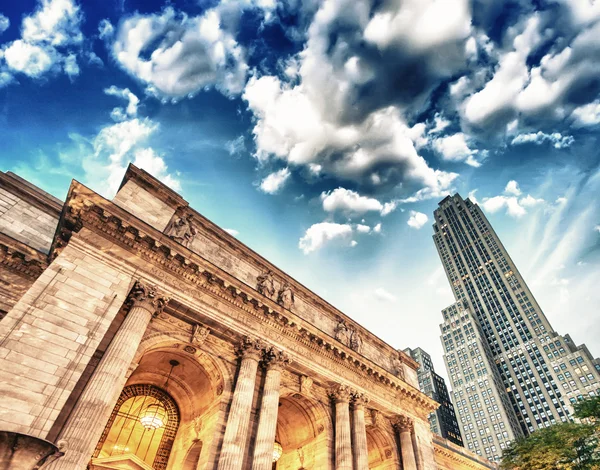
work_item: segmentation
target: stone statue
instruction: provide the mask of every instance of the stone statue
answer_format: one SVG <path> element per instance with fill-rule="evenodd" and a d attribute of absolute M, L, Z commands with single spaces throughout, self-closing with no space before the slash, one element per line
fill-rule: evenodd
<path fill-rule="evenodd" d="M 313 379 L 307 376 L 303 375 L 301 376 L 300 377 L 300 392 L 305 395 L 310 396 L 311 394 L 311 389 L 313 385 Z"/>
<path fill-rule="evenodd" d="M 192 226 L 193 214 L 189 214 L 184 217 L 177 217 L 172 220 L 164 233 L 182 245 L 189 248 L 197 233 L 196 229 Z"/>
<path fill-rule="evenodd" d="M 402 366 L 403 364 L 399 356 L 399 355 L 392 357 L 392 373 L 396 376 L 400 378 L 404 378 L 404 371 Z"/>
<path fill-rule="evenodd" d="M 291 288 L 287 282 L 285 282 L 279 291 L 278 296 L 277 303 L 286 309 L 290 310 L 294 304 L 295 299 L 294 298 L 294 294 Z"/>
<path fill-rule="evenodd" d="M 275 284 L 272 272 L 270 270 L 263 274 L 259 275 L 257 279 L 257 285 L 256 290 L 260 293 L 273 300 L 275 293 Z"/>
<path fill-rule="evenodd" d="M 352 330 L 350 341 L 350 348 L 355 351 L 360 353 L 362 350 L 363 341 L 360 335 L 356 330 Z"/>
<path fill-rule="evenodd" d="M 352 330 L 347 326 L 344 319 L 340 319 L 338 324 L 335 330 L 335 338 L 340 342 L 346 346 L 350 347 L 351 343 L 352 334 Z"/>

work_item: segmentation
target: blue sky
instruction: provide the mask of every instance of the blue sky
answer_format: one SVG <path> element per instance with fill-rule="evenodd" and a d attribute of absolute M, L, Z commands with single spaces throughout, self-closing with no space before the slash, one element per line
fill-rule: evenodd
<path fill-rule="evenodd" d="M 597 318 L 600 301 L 600 155 L 598 151 L 600 116 L 600 3 L 584 0 L 522 1 L 347 0 L 133 1 L 24 0 L 0 5 L 0 168 L 17 173 L 59 197 L 64 197 L 73 177 L 108 197 L 113 196 L 128 163 L 133 161 L 178 191 L 201 212 L 397 348 L 422 346 L 433 355 L 436 368 L 443 373 L 439 337 L 440 310 L 454 301 L 431 239 L 431 216 L 439 200 L 453 191 L 474 198 L 484 209 L 555 328 L 599 352 L 600 325 Z"/>

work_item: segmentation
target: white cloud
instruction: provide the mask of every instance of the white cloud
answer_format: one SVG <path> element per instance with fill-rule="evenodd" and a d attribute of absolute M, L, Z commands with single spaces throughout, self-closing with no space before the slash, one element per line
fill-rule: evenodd
<path fill-rule="evenodd" d="M 178 180 L 168 173 L 166 164 L 163 157 L 156 154 L 152 148 L 144 148 L 135 150 L 133 164 L 151 174 L 160 180 L 173 190 L 177 191 L 181 191 L 181 186 Z"/>
<path fill-rule="evenodd" d="M 7 17 L 0 13 L 0 34 L 1 34 L 6 31 L 9 27 L 10 25 L 10 21 Z"/>
<path fill-rule="evenodd" d="M 54 47 L 78 44 L 83 41 L 83 36 L 80 30 L 80 24 L 82 19 L 80 9 L 74 0 L 41 0 L 39 8 L 34 14 L 23 19 L 22 32 L 22 36 L 24 40 L 32 43 L 41 42 L 47 43 Z"/>
<path fill-rule="evenodd" d="M 521 191 L 518 184 L 515 180 L 510 180 L 507 184 L 504 190 L 505 193 L 510 194 L 517 196 L 521 195 Z"/>
<path fill-rule="evenodd" d="M 412 0 L 375 5 L 369 0 L 323 0 L 308 27 L 306 44 L 302 52 L 295 56 L 292 78 L 283 76 L 255 76 L 248 81 L 243 96 L 256 119 L 253 131 L 256 147 L 256 158 L 262 161 L 275 158 L 300 166 L 319 165 L 323 174 L 365 185 L 375 190 L 401 184 L 404 190 L 413 192 L 424 188 L 436 193 L 446 189 L 441 181 L 447 181 L 448 173 L 434 170 L 418 153 L 416 148 L 423 143 L 423 126 L 408 127 L 407 122 L 408 108 L 421 106 L 427 94 L 444 77 L 449 76 L 462 66 L 465 42 L 469 34 L 471 18 L 467 0 L 459 0 L 449 9 L 447 3 L 430 0 Z M 344 18 L 344 39 L 332 42 L 339 29 L 339 18 Z"/>
<path fill-rule="evenodd" d="M 409 219 L 408 219 L 407 223 L 410 227 L 418 230 L 422 228 L 429 220 L 427 215 L 423 213 L 411 210 Z"/>
<path fill-rule="evenodd" d="M 52 68 L 56 60 L 54 55 L 52 49 L 48 50 L 35 44 L 31 44 L 22 40 L 17 40 L 12 42 L 9 46 L 4 49 L 4 58 L 9 68 L 15 71 L 23 73 L 31 77 L 36 78 L 40 77 Z"/>
<path fill-rule="evenodd" d="M 350 246 L 353 247 L 357 246 L 358 242 L 354 240 L 353 239 L 350 243 Z"/>
<path fill-rule="evenodd" d="M 593 126 L 600 123 L 600 99 L 593 102 L 579 107 L 578 107 L 572 112 L 571 117 L 574 121 L 574 124 L 579 127 Z"/>
<path fill-rule="evenodd" d="M 538 131 L 539 132 L 522 134 L 515 136 L 512 140 L 511 145 L 518 145 L 528 143 L 532 143 L 540 146 L 543 142 L 548 142 L 557 149 L 560 149 L 568 147 L 574 142 L 574 138 L 569 135 L 563 135 L 557 132 L 550 134 L 548 134 Z"/>
<path fill-rule="evenodd" d="M 433 134 L 441 132 L 448 127 L 451 123 L 449 120 L 445 119 L 441 113 L 436 113 L 434 116 L 434 124 L 432 128 L 428 131 L 429 134 Z"/>
<path fill-rule="evenodd" d="M 225 147 L 230 155 L 235 156 L 242 154 L 246 151 L 245 140 L 244 136 L 242 134 L 236 138 L 232 140 L 226 142 Z"/>
<path fill-rule="evenodd" d="M 393 303 L 397 301 L 397 297 L 389 292 L 383 288 L 377 288 L 374 292 L 375 297 L 376 297 L 380 300 Z"/>
<path fill-rule="evenodd" d="M 484 198 L 482 204 L 485 210 L 490 213 L 494 213 L 506 208 L 507 215 L 517 218 L 523 217 L 527 213 L 527 209 L 544 203 L 544 199 L 537 199 L 529 195 L 526 196 L 520 199 L 514 196 L 506 196 L 501 195 L 489 198 Z"/>
<path fill-rule="evenodd" d="M 470 149 L 468 145 L 466 135 L 461 132 L 455 134 L 443 137 L 437 138 L 432 141 L 432 146 L 443 159 L 449 161 L 463 161 L 470 166 L 477 167 L 482 165 L 474 157 L 479 151 Z"/>
<path fill-rule="evenodd" d="M 114 85 L 105 89 L 104 93 L 108 95 L 117 97 L 127 101 L 127 105 L 125 109 L 120 107 L 114 108 L 111 115 L 115 121 L 122 121 L 126 119 L 136 117 L 139 103 L 139 98 L 127 88 L 119 88 Z"/>
<path fill-rule="evenodd" d="M 263 179 L 259 187 L 264 192 L 268 194 L 274 194 L 281 190 L 290 176 L 291 173 L 288 168 L 284 168 L 280 170 L 272 173 Z"/>
<path fill-rule="evenodd" d="M 380 222 L 373 227 L 373 232 L 378 233 L 380 233 L 382 228 L 382 224 Z"/>
<path fill-rule="evenodd" d="M 13 72 L 22 73 L 32 78 L 39 78 L 48 73 L 57 73 L 62 70 L 72 79 L 79 74 L 80 70 L 77 61 L 77 55 L 81 50 L 81 46 L 84 38 L 80 28 L 82 17 L 79 6 L 72 0 L 40 0 L 38 7 L 35 12 L 23 18 L 21 32 L 21 38 L 6 44 L 0 51 L 0 58 L 3 54 L 8 70 L 3 73 Z M 3 23 L 0 18 L 0 28 Z"/>
<path fill-rule="evenodd" d="M 359 224 L 356 225 L 356 230 L 361 233 L 368 233 L 371 231 L 371 227 L 367 225 Z"/>
<path fill-rule="evenodd" d="M 471 191 L 468 194 L 468 199 L 469 199 L 475 204 L 479 204 L 479 203 L 475 195 L 478 190 L 476 189 Z"/>
<path fill-rule="evenodd" d="M 395 210 L 398 204 L 394 201 L 383 204 L 375 198 L 363 196 L 354 191 L 340 187 L 332 191 L 322 193 L 320 197 L 322 201 L 323 209 L 328 212 L 343 211 L 358 214 L 362 214 L 366 212 L 373 211 L 380 212 L 382 216 L 387 215 Z"/>
<path fill-rule="evenodd" d="M 599 233 L 600 233 L 600 225 L 596 225 L 594 228 L 594 232 L 595 231 Z"/>
<path fill-rule="evenodd" d="M 231 235 L 235 237 L 237 237 L 239 235 L 239 231 L 238 230 L 225 228 L 224 230 Z"/>
<path fill-rule="evenodd" d="M 112 37 L 114 33 L 114 27 L 108 19 L 104 19 L 99 22 L 98 27 L 99 38 L 102 39 L 107 39 Z"/>
<path fill-rule="evenodd" d="M 237 43 L 233 34 L 223 28 L 222 20 L 218 7 L 208 10 L 200 16 L 191 17 L 177 12 L 168 6 L 161 14 L 142 15 L 137 14 L 121 22 L 116 33 L 112 49 L 115 59 L 129 73 L 147 85 L 149 92 L 165 99 L 177 99 L 195 94 L 205 88 L 213 86 L 227 95 L 236 95 L 242 91 L 245 81 L 248 67 L 246 63 L 242 47 Z"/>
<path fill-rule="evenodd" d="M 537 205 L 542 204 L 546 201 L 540 198 L 535 198 L 530 195 L 527 195 L 526 197 L 519 199 L 519 204 L 524 207 L 527 208 L 529 207 L 533 207 Z"/>
<path fill-rule="evenodd" d="M 350 238 L 352 234 L 352 226 L 348 224 L 340 224 L 328 222 L 323 222 L 312 225 L 305 234 L 299 241 L 299 247 L 305 255 L 320 249 L 327 242 L 334 240 L 346 240 Z"/>

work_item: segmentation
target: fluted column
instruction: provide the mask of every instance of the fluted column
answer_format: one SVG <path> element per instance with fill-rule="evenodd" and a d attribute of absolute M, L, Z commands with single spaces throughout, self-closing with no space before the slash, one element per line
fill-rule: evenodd
<path fill-rule="evenodd" d="M 246 337 L 242 341 L 236 351 L 241 357 L 240 369 L 233 396 L 228 418 L 222 447 L 219 460 L 218 470 L 241 470 L 243 459 L 246 454 L 246 448 L 247 438 L 258 365 L 265 347 L 261 341 Z"/>
<path fill-rule="evenodd" d="M 338 385 L 331 393 L 335 406 L 335 466 L 336 470 L 353 470 L 353 458 L 352 454 L 349 404 L 351 397 L 352 390 L 346 385 Z"/>
<path fill-rule="evenodd" d="M 127 379 L 127 372 L 138 348 L 144 333 L 153 315 L 161 311 L 170 298 L 163 296 L 156 286 L 151 286 L 137 280 L 130 294 L 129 300 L 132 304 L 129 312 L 107 349 L 74 407 L 59 437 L 59 442 L 63 442 L 66 448 L 65 456 L 48 467 L 53 470 L 82 470 L 86 468 L 92 453 L 104 429 L 109 416 Z"/>
<path fill-rule="evenodd" d="M 354 454 L 355 470 L 368 470 L 368 454 L 365 419 L 364 407 L 369 401 L 365 395 L 361 393 L 357 393 L 353 395 L 353 446 Z"/>
<path fill-rule="evenodd" d="M 273 463 L 273 451 L 276 432 L 280 390 L 281 374 L 282 369 L 289 364 L 289 357 L 283 352 L 270 348 L 265 351 L 264 358 L 266 369 L 266 374 L 260 412 L 252 470 L 271 470 Z"/>
<path fill-rule="evenodd" d="M 400 441 L 402 462 L 404 470 L 417 470 L 417 466 L 416 461 L 412 438 L 413 423 L 411 419 L 404 416 L 399 416 L 395 422 L 394 427 L 397 431 L 399 435 Z"/>

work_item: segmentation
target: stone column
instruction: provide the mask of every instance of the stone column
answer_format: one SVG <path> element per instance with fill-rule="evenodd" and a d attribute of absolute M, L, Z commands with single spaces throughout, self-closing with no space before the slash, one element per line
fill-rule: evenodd
<path fill-rule="evenodd" d="M 243 464 L 243 460 L 246 453 L 246 447 L 248 431 L 256 380 L 258 364 L 261 358 L 264 348 L 262 341 L 247 337 L 242 340 L 236 351 L 241 357 L 241 363 L 227 422 L 223 443 L 219 459 L 218 470 L 240 470 Z"/>
<path fill-rule="evenodd" d="M 265 351 L 264 358 L 266 369 L 266 374 L 262 399 L 253 460 L 252 470 L 271 470 L 273 465 L 273 451 L 276 432 L 281 378 L 281 371 L 290 361 L 286 353 L 271 348 Z"/>
<path fill-rule="evenodd" d="M 162 311 L 169 298 L 162 295 L 156 286 L 150 286 L 141 281 L 137 281 L 130 294 L 129 300 L 132 304 L 128 314 L 106 350 L 104 355 L 93 373 L 79 399 L 75 405 L 59 437 L 65 447 L 65 456 L 48 467 L 54 470 L 84 470 L 90 460 L 93 450 L 102 434 L 111 413 L 126 381 L 127 372 L 138 348 L 144 333 L 153 315 Z"/>
<path fill-rule="evenodd" d="M 361 393 L 358 393 L 353 395 L 353 446 L 354 454 L 355 470 L 368 470 L 368 454 L 365 419 L 364 407 L 369 401 L 365 395 Z"/>
<path fill-rule="evenodd" d="M 417 470 L 417 467 L 414 449 L 413 447 L 412 436 L 413 423 L 411 419 L 404 416 L 399 416 L 395 423 L 393 425 L 399 435 L 402 461 L 404 470 Z"/>
<path fill-rule="evenodd" d="M 338 385 L 331 394 L 335 404 L 335 466 L 336 470 L 353 470 L 353 460 L 351 442 L 350 417 L 349 406 L 352 390 L 346 385 Z"/>

